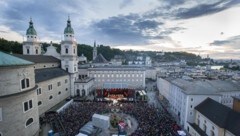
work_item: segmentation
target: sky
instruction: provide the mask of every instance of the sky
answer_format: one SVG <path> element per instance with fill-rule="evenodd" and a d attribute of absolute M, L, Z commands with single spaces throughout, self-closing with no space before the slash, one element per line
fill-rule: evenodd
<path fill-rule="evenodd" d="M 135 50 L 166 51 L 185 51 L 206 57 L 208 54 L 211 58 L 220 59 L 240 59 L 240 0 L 68 0 L 0 0 L 0 37 L 7 39 L 21 42 L 26 39 L 26 31 L 29 25 L 30 18 L 32 18 L 38 37 L 41 42 L 48 42 L 52 41 L 58 43 L 62 40 L 64 28 L 66 27 L 67 20 L 69 15 L 74 30 L 77 43 L 93 45 L 95 39 L 98 44 L 108 45 L 113 48 L 117 48 L 125 50 L 131 49 Z"/>

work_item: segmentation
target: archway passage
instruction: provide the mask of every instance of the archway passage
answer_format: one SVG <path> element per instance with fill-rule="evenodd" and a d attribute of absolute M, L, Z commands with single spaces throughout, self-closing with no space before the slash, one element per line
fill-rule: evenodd
<path fill-rule="evenodd" d="M 78 89 L 76 90 L 77 96 L 80 96 L 80 90 Z"/>
<path fill-rule="evenodd" d="M 82 89 L 82 96 L 84 97 L 86 94 L 86 90 L 84 89 Z"/>

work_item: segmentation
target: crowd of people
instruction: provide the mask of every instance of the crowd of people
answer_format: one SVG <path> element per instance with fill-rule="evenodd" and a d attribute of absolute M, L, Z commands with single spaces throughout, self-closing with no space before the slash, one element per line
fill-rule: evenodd
<path fill-rule="evenodd" d="M 133 116 L 134 117 L 135 117 L 138 122 L 138 126 L 137 130 L 133 133 L 132 132 L 131 136 L 174 136 L 176 135 L 176 131 L 174 126 L 176 126 L 176 123 L 171 119 L 170 115 L 160 110 L 158 110 L 152 105 L 147 104 L 147 103 L 140 102 L 138 103 L 126 103 L 122 104 L 121 110 L 125 113 Z"/>
<path fill-rule="evenodd" d="M 174 120 L 172 120 L 171 116 L 163 110 L 157 110 L 155 107 L 144 102 L 118 102 L 120 103 L 117 108 L 119 108 L 119 112 L 122 112 L 130 115 L 136 119 L 138 123 L 138 126 L 136 130 L 130 135 L 133 136 L 175 136 L 176 134 L 176 124 Z M 64 128 L 65 134 L 67 136 L 74 136 L 79 133 L 80 128 L 84 126 L 85 124 L 91 120 L 92 116 L 94 113 L 101 114 L 110 113 L 112 108 L 110 103 L 106 102 L 73 102 L 70 106 L 58 114 L 59 115 L 55 117 L 58 117 L 61 123 Z"/>

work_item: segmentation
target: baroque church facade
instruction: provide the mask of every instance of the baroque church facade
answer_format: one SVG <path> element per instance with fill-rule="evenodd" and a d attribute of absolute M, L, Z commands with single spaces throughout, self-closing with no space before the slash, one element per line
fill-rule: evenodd
<path fill-rule="evenodd" d="M 59 103 L 66 100 L 69 96 L 74 96 L 74 84 L 78 77 L 78 67 L 77 44 L 74 35 L 74 31 L 71 25 L 70 17 L 68 18 L 66 27 L 64 30 L 64 39 L 61 43 L 61 54 L 55 53 L 56 49 L 51 45 L 47 48 L 49 49 L 43 56 L 41 53 L 41 46 L 38 40 L 37 34 L 32 21 L 30 18 L 29 27 L 26 32 L 27 39 L 23 43 L 23 54 L 7 54 L 0 51 L 0 136 L 17 135 L 38 135 L 40 126 L 39 125 L 39 117 Z"/>

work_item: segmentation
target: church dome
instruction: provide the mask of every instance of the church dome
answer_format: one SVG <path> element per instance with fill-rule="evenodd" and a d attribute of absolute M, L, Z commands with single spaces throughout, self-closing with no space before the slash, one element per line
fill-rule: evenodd
<path fill-rule="evenodd" d="M 37 35 L 37 33 L 35 29 L 34 28 L 33 24 L 32 19 L 31 20 L 30 18 L 29 27 L 26 32 L 26 35 Z"/>
<path fill-rule="evenodd" d="M 74 34 L 74 31 L 72 27 L 71 26 L 71 22 L 69 18 L 68 17 L 67 26 L 64 30 L 64 34 Z"/>

